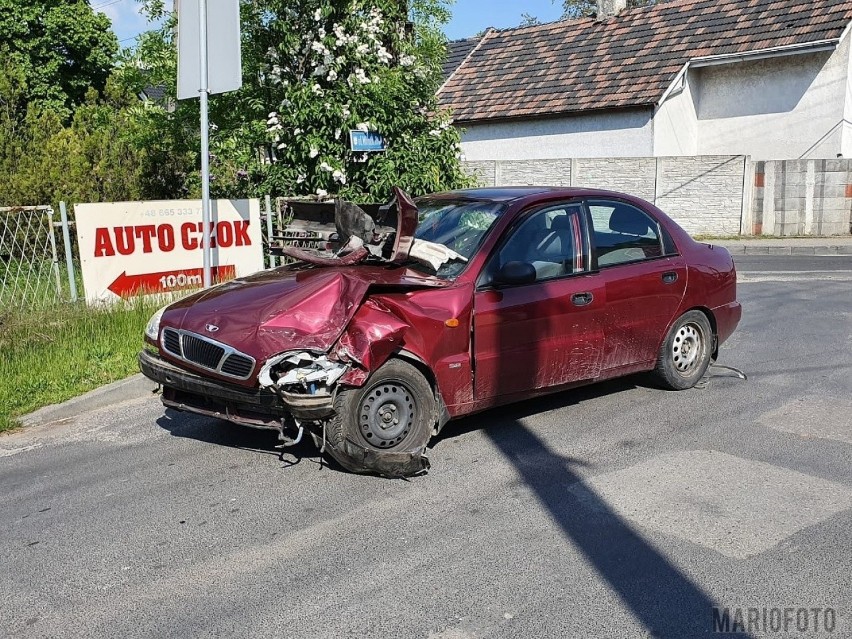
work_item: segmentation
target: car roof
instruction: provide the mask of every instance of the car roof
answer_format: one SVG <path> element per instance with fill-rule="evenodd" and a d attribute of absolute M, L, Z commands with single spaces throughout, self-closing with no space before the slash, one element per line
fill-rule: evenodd
<path fill-rule="evenodd" d="M 506 202 L 538 195 L 551 195 L 555 194 L 566 197 L 595 196 L 611 196 L 626 197 L 623 194 L 611 191 L 591 188 L 573 187 L 523 186 L 516 187 L 492 187 L 465 189 L 426 195 L 424 199 L 443 199 L 447 200 L 458 199 L 484 200 L 498 202 Z"/>
<path fill-rule="evenodd" d="M 539 187 L 532 186 L 528 187 L 496 187 L 465 189 L 426 195 L 426 199 L 471 199 L 497 201 L 509 201 L 533 195 L 559 190 L 553 187 Z"/>

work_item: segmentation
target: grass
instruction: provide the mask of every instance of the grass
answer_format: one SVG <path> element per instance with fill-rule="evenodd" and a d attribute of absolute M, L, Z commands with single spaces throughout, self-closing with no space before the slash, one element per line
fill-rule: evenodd
<path fill-rule="evenodd" d="M 129 304 L 91 310 L 81 304 L 63 304 L 44 309 L 20 311 L 0 311 L 0 432 L 18 427 L 17 418 L 41 407 L 63 401 L 103 385 L 123 378 L 138 371 L 136 357 L 143 344 L 142 337 L 146 322 L 161 302 L 137 299 Z"/>

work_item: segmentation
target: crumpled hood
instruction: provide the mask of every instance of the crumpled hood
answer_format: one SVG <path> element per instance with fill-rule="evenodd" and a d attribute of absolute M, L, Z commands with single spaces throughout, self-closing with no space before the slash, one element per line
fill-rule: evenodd
<path fill-rule="evenodd" d="M 285 351 L 298 349 L 326 351 L 334 344 L 360 306 L 371 287 L 410 289 L 447 286 L 445 281 L 401 267 L 390 269 L 386 267 L 361 265 L 353 267 L 294 269 L 287 267 L 260 272 L 245 278 L 234 280 L 188 297 L 170 306 L 163 316 L 161 326 L 188 330 L 226 344 L 253 357 L 260 364 L 269 357 Z"/>

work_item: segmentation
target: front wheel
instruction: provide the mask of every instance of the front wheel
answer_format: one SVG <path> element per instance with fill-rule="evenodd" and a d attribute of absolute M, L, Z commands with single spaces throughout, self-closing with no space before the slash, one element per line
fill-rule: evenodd
<path fill-rule="evenodd" d="M 385 476 L 410 476 L 428 468 L 428 460 L 423 454 L 431 436 L 436 419 L 436 406 L 433 392 L 427 380 L 414 366 L 401 360 L 391 359 L 373 374 L 362 388 L 340 391 L 335 402 L 335 413 L 327 425 L 327 450 L 345 469 L 360 473 L 374 472 Z"/>
<path fill-rule="evenodd" d="M 702 311 L 693 310 L 682 315 L 673 325 L 661 347 L 654 373 L 663 387 L 672 390 L 685 390 L 693 387 L 704 376 L 711 361 L 713 346 L 713 335 L 710 323 L 706 315 Z"/>

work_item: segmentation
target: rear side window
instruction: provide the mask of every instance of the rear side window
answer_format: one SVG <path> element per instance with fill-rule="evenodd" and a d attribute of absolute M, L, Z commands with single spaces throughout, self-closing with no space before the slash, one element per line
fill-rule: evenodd
<path fill-rule="evenodd" d="M 599 267 L 604 267 L 656 258 L 664 255 L 659 225 L 652 218 L 636 207 L 619 201 L 599 200 L 591 200 L 588 204 L 592 220 L 595 249 L 594 253 Z"/>

